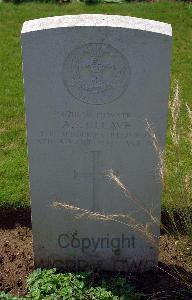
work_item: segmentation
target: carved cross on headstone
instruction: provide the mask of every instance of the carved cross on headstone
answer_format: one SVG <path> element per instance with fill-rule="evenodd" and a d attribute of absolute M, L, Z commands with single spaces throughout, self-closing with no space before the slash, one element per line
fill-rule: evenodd
<path fill-rule="evenodd" d="M 100 207 L 99 206 L 99 200 L 97 197 L 97 190 L 99 182 L 99 177 L 103 177 L 103 181 L 106 174 L 106 170 L 105 170 L 102 172 L 101 173 L 99 169 L 100 163 L 100 156 L 102 152 L 103 151 L 96 150 L 94 151 L 90 151 L 91 157 L 92 170 L 89 172 L 79 172 L 78 170 L 74 169 L 74 173 L 73 176 L 74 180 L 77 180 L 79 178 L 84 178 L 91 179 L 92 187 L 92 210 L 95 211 L 99 211 Z M 118 171 L 116 171 L 115 174 L 118 175 Z"/>

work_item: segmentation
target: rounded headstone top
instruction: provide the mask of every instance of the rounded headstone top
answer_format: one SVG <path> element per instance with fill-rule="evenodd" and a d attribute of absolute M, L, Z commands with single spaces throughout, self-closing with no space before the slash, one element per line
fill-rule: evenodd
<path fill-rule="evenodd" d="M 79 15 L 71 15 L 50 17 L 31 20 L 24 23 L 21 32 L 22 34 L 30 32 L 45 30 L 56 28 L 79 27 L 84 27 L 88 26 L 93 27 L 93 26 L 100 27 L 109 27 L 126 28 L 146 31 L 151 32 L 158 33 L 170 36 L 172 36 L 172 29 L 170 24 L 165 23 L 157 21 L 139 18 L 134 17 L 114 15 L 96 14 L 81 14 Z"/>

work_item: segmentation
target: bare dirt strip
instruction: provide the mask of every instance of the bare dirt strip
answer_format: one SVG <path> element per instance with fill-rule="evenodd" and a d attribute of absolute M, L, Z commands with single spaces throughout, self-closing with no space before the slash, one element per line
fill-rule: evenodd
<path fill-rule="evenodd" d="M 171 235 L 162 234 L 160 241 L 160 251 L 159 260 L 160 260 L 158 269 L 140 274 L 124 274 L 136 287 L 140 291 L 146 294 L 146 299 L 192 299 L 192 295 L 188 288 L 189 282 L 192 286 L 192 277 L 190 261 L 192 253 L 192 244 L 186 236 L 182 236 L 179 240 L 175 237 Z M 27 291 L 26 288 L 26 278 L 34 269 L 32 245 L 32 238 L 30 209 L 19 209 L 15 210 L 0 210 L 0 290 L 19 296 L 25 295 Z M 99 273 L 98 276 L 106 276 L 106 274 Z"/>

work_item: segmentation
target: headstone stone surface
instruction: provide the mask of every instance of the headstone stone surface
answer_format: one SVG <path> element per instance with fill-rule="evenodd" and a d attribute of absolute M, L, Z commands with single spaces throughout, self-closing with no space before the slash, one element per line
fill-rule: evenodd
<path fill-rule="evenodd" d="M 22 47 L 28 146 L 31 196 L 32 204 L 32 222 L 35 264 L 40 265 L 55 266 L 63 268 L 117 270 L 130 271 L 147 270 L 157 265 L 159 226 L 152 221 L 150 213 L 158 219 L 160 218 L 160 202 L 162 186 L 158 168 L 158 159 L 145 128 L 145 118 L 153 124 L 160 145 L 163 149 L 165 143 L 171 48 L 171 28 L 169 24 L 129 17 L 102 15 L 75 15 L 32 20 L 24 23 L 22 31 Z M 87 213 L 75 219 L 72 207 L 57 209 L 52 204 L 56 201 L 85 210 L 108 215 L 108 220 L 89 219 Z M 135 198 L 129 196 L 105 175 L 111 168 Z M 155 236 L 157 244 L 153 244 L 147 236 L 148 230 Z M 110 215 L 122 215 L 118 217 Z"/>

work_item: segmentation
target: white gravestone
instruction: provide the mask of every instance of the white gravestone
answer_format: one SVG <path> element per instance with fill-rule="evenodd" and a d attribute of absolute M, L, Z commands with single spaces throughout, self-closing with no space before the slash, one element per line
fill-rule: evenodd
<path fill-rule="evenodd" d="M 158 246 L 159 226 L 152 221 L 150 213 L 159 220 L 160 216 L 160 202 L 162 186 L 158 168 L 158 159 L 145 128 L 145 119 L 152 123 L 162 149 L 165 142 L 167 114 L 172 31 L 169 24 L 154 21 L 122 16 L 98 15 L 76 15 L 39 19 L 25 22 L 22 29 L 22 47 L 29 160 L 33 237 L 35 263 L 39 266 L 54 266 L 69 269 L 92 269 L 135 271 L 142 271 L 154 267 L 158 260 Z M 126 215 L 119 217 L 108 217 L 108 221 L 88 218 L 89 213 L 75 219 L 76 209 L 66 208 L 56 208 L 52 205 L 55 201 L 93 212 L 108 215 Z M 106 172 L 112 169 L 137 200 L 136 201 L 125 195 L 124 191 L 106 177 Z M 144 229 L 151 232 L 157 244 L 151 242 Z M 130 223 L 127 216 L 133 219 Z"/>

